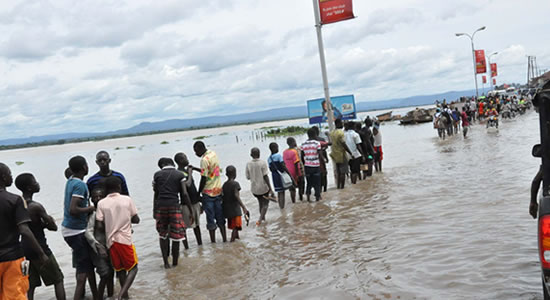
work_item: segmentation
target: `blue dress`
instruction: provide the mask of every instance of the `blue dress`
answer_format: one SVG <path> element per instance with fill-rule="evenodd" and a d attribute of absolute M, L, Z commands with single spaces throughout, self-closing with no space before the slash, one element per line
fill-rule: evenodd
<path fill-rule="evenodd" d="M 270 171 L 271 169 L 274 188 L 276 192 L 284 191 L 285 189 L 283 186 L 282 180 L 281 176 L 279 172 L 285 172 L 284 162 L 283 157 L 280 153 L 274 153 L 276 154 L 272 154 L 268 159 L 268 163 Z"/>

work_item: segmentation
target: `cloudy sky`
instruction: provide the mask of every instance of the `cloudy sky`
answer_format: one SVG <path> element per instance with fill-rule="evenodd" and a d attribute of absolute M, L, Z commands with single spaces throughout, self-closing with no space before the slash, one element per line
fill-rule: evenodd
<path fill-rule="evenodd" d="M 87 1 L 9 0 L 0 3 L 0 139 L 69 132 L 99 132 L 130 127 L 145 121 L 232 114 L 302 104 L 308 99 L 324 97 L 314 23 L 312 0 L 199 0 L 125 0 Z M 463 0 L 459 1 L 417 0 L 372 1 L 354 0 L 356 19 L 324 26 L 323 30 L 331 95 L 356 94 L 356 101 L 371 101 L 473 88 L 473 70 L 469 38 L 455 38 L 455 32 L 471 32 L 484 25 L 486 30 L 475 34 L 476 48 L 499 53 L 491 59 L 499 65 L 498 83 L 526 81 L 527 55 L 536 55 L 540 69 L 550 68 L 550 20 L 547 16 L 550 4 L 549 0 Z"/>

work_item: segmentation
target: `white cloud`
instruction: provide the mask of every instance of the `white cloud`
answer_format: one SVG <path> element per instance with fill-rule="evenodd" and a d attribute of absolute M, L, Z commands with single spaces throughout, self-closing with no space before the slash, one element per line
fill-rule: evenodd
<path fill-rule="evenodd" d="M 177 0 L 73 1 L 48 1 L 28 0 L 0 4 L 0 113 L 6 116 L 0 123 L 0 139 L 71 131 L 96 132 L 129 127 L 141 122 L 250 111 L 290 105 L 303 105 L 307 99 L 321 97 L 323 93 L 311 1 L 260 2 L 252 0 L 213 1 Z M 500 52 L 492 58 L 499 66 L 498 82 L 525 82 L 527 55 L 536 55 L 541 69 L 550 68 L 550 46 L 546 31 L 550 24 L 543 12 L 550 10 L 550 3 L 543 0 L 530 1 L 518 6 L 516 1 L 468 0 L 454 3 L 431 0 L 408 0 L 373 2 L 355 0 L 356 19 L 323 27 L 331 94 L 355 94 L 358 102 L 473 88 L 470 42 L 465 38 L 455 38 L 454 32 L 470 32 L 483 25 L 488 29 L 476 35 L 476 48 Z M 530 17 L 517 19 L 522 14 Z"/>

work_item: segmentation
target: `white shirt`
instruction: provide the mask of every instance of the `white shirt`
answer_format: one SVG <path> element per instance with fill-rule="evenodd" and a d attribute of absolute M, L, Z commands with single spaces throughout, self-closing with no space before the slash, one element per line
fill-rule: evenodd
<path fill-rule="evenodd" d="M 73 229 L 65 227 L 61 225 L 61 232 L 63 237 L 68 237 L 75 236 L 79 234 L 87 232 L 86 231 L 86 229 Z"/>
<path fill-rule="evenodd" d="M 382 136 L 380 130 L 378 130 L 378 134 L 374 135 L 374 145 L 372 146 L 377 147 L 378 147 L 382 145 Z"/>
<path fill-rule="evenodd" d="M 268 167 L 266 162 L 262 160 L 258 159 L 252 159 L 252 161 L 248 162 L 246 166 L 246 178 L 251 181 L 251 192 L 255 195 L 263 195 L 268 192 L 270 187 L 267 184 L 264 179 L 264 176 L 268 174 Z"/>
<path fill-rule="evenodd" d="M 353 130 L 349 130 L 345 131 L 345 138 L 346 144 L 351 152 L 354 159 L 355 158 L 361 157 L 361 154 L 358 149 L 357 144 L 361 144 L 362 142 L 361 138 L 358 133 L 357 133 Z"/>
<path fill-rule="evenodd" d="M 434 115 L 433 122 L 436 123 L 437 119 L 441 117 L 441 112 L 436 112 Z"/>

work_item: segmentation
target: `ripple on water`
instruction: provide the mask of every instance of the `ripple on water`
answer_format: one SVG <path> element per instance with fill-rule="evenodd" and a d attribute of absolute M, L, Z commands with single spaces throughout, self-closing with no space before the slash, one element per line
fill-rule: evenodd
<path fill-rule="evenodd" d="M 440 142 L 430 124 L 402 128 L 392 123 L 383 125 L 385 160 L 385 171 L 355 185 L 348 185 L 344 191 L 331 189 L 320 203 L 290 202 L 282 212 L 272 203 L 268 213 L 266 225 L 245 227 L 238 242 L 209 244 L 207 231 L 203 230 L 204 245 L 197 248 L 193 235 L 189 236 L 190 249 L 185 251 L 178 268 L 163 271 L 153 220 L 150 216 L 150 175 L 155 169 L 131 164 L 135 156 L 126 156 L 127 163 L 138 169 L 122 170 L 127 177 L 142 217 L 142 224 L 135 227 L 140 270 L 131 292 L 133 299 L 425 299 L 541 299 L 536 233 L 536 222 L 527 215 L 530 182 L 538 167 L 539 162 L 529 156 L 531 147 L 538 140 L 538 123 L 536 114 L 529 113 L 514 120 L 503 122 L 499 131 L 490 133 L 481 125 L 473 125 L 466 140 L 457 135 Z M 241 145 L 235 143 L 231 135 L 227 142 L 221 137 L 212 143 L 223 159 L 233 163 L 242 171 L 248 158 Z M 51 242 L 66 275 L 66 287 L 70 296 L 74 287 L 69 251 L 61 238 L 52 237 Z M 253 220 L 257 218 L 258 204 L 249 192 L 246 179 L 239 179 L 243 188 L 241 194 L 252 215 Z M 39 288 L 36 299 L 53 299 L 53 288 Z M 261 146 L 265 150 L 270 140 L 247 143 Z M 124 159 L 124 152 L 119 153 L 116 162 Z M 136 179 L 129 174 L 148 174 Z M 249 135 L 250 127 L 243 127 L 242 131 Z M 156 149 L 146 155 L 158 155 Z M 92 156 L 96 149 L 89 149 Z"/>

